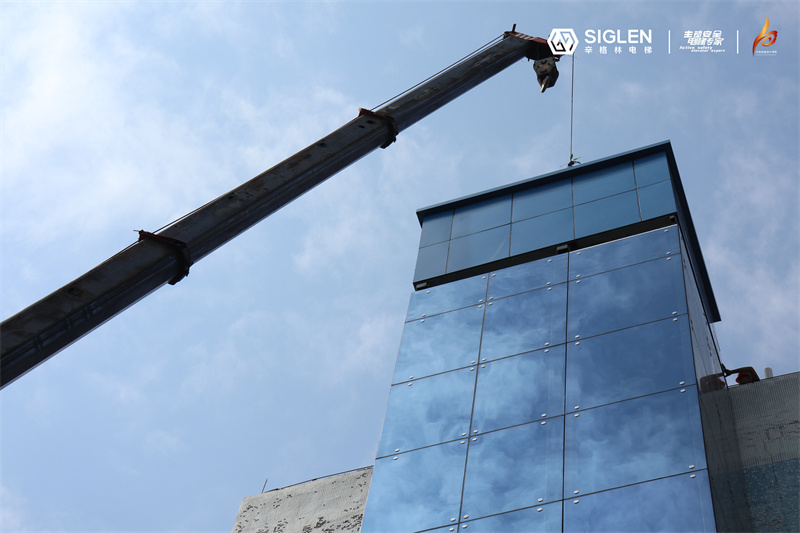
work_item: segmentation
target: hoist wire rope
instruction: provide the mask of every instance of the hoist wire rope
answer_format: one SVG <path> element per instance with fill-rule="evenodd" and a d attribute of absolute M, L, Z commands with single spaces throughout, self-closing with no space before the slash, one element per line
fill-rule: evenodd
<path fill-rule="evenodd" d="M 480 53 L 502 39 L 504 35 L 500 35 L 465 56 L 411 87 L 370 109 L 373 111 L 389 103 L 398 99 L 413 90 L 439 75 Z"/>
<path fill-rule="evenodd" d="M 571 67 L 572 72 L 571 77 L 571 92 L 570 115 L 570 159 L 569 161 L 571 165 L 574 161 L 573 156 L 573 127 L 574 93 L 575 63 L 574 59 L 575 57 L 574 52 L 571 57 Z"/>
<path fill-rule="evenodd" d="M 503 35 L 499 35 L 477 49 L 420 82 L 372 108 L 372 112 L 390 102 L 394 101 L 439 75 L 471 58 L 485 50 L 503 38 Z M 205 204 L 182 216 L 166 224 L 152 233 L 158 233 L 172 226 L 190 216 L 203 209 L 216 200 L 211 200 Z M 134 243 L 122 251 L 124 251 L 133 246 Z"/>

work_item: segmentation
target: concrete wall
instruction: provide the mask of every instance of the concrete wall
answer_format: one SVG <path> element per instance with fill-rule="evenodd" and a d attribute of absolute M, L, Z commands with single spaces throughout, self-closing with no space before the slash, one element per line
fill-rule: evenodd
<path fill-rule="evenodd" d="M 372 474 L 372 467 L 365 468 L 306 482 L 244 498 L 233 528 L 232 533 L 322 533 L 345 532 L 359 533 L 369 486 Z"/>
<path fill-rule="evenodd" d="M 752 519 L 754 531 L 780 531 L 795 532 L 800 531 L 800 373 L 793 373 L 736 387 L 730 389 L 742 463 L 746 493 Z"/>

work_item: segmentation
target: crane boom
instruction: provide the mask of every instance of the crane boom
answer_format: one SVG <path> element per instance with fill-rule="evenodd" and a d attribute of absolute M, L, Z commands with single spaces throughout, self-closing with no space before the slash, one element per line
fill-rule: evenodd
<path fill-rule="evenodd" d="M 173 284 L 187 274 L 190 265 L 378 147 L 386 147 L 394 141 L 396 134 L 524 57 L 539 60 L 554 57 L 546 41 L 512 31 L 504 33 L 502 40 L 446 70 L 376 111 L 362 110 L 357 118 L 273 167 L 177 221 L 156 234 L 140 231 L 140 240 L 107 260 L 82 276 L 9 318 L 0 324 L 0 389 L 126 308 L 168 282 Z M 540 82 L 543 90 L 555 82 L 553 77 L 549 84 Z"/>

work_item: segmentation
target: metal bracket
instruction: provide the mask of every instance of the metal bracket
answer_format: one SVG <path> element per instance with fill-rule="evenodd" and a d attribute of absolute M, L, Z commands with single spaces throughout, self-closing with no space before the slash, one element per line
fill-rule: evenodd
<path fill-rule="evenodd" d="M 385 123 L 389 127 L 391 137 L 384 143 L 379 147 L 384 149 L 397 140 L 396 137 L 399 132 L 395 120 L 392 116 L 362 108 L 359 108 L 359 117 L 366 115 L 367 116 L 373 117 Z"/>
<path fill-rule="evenodd" d="M 169 285 L 174 285 L 183 278 L 188 276 L 190 267 L 192 263 L 188 247 L 185 242 L 172 238 L 156 234 L 142 230 L 138 230 L 139 236 L 139 241 L 148 240 L 162 243 L 170 247 L 175 251 L 178 263 L 178 272 L 173 278 L 168 281 Z"/>

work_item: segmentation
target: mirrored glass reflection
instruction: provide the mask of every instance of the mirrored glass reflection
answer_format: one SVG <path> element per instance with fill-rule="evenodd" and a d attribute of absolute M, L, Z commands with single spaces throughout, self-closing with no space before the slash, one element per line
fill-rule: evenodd
<path fill-rule="evenodd" d="M 562 502 L 545 505 L 502 514 L 469 522 L 468 526 L 471 533 L 562 533 Z"/>
<path fill-rule="evenodd" d="M 564 410 L 564 361 L 565 349 L 563 345 L 550 349 L 527 353 L 487 363 L 479 369 L 473 416 L 473 428 L 484 432 L 532 421 L 563 414 Z"/>
<path fill-rule="evenodd" d="M 673 213 L 677 211 L 673 194 L 671 182 L 668 181 L 638 189 L 638 192 L 641 216 L 643 221 L 663 215 Z"/>
<path fill-rule="evenodd" d="M 509 257 L 510 225 L 507 225 L 473 234 L 451 240 L 446 272 L 453 272 L 504 258 Z"/>
<path fill-rule="evenodd" d="M 470 443 L 462 507 L 462 513 L 473 518 L 529 507 L 537 504 L 540 497 L 543 504 L 561 499 L 562 474 L 563 418 L 549 419 L 544 425 L 537 422 L 485 434 L 479 434 Z"/>
<path fill-rule="evenodd" d="M 571 280 L 639 263 L 680 253 L 679 234 L 676 225 L 586 248 L 569 254 L 569 274 Z"/>
<path fill-rule="evenodd" d="M 536 290 L 492 301 L 492 305 L 487 305 L 481 351 L 481 358 L 489 360 L 534 350 L 565 342 L 566 298 L 566 283 L 555 286 Z"/>
<path fill-rule="evenodd" d="M 640 221 L 640 215 L 636 192 L 630 191 L 623 193 L 575 206 L 574 211 L 575 237 L 578 238 L 625 226 Z"/>
<path fill-rule="evenodd" d="M 453 216 L 453 209 L 439 213 L 435 213 L 427 216 L 423 219 L 421 232 L 420 247 L 422 247 L 441 242 L 446 241 L 450 239 Z"/>
<path fill-rule="evenodd" d="M 516 255 L 569 241 L 574 240 L 573 221 L 573 208 L 569 208 L 513 223 L 512 228 L 511 255 Z"/>
<path fill-rule="evenodd" d="M 683 249 L 683 271 L 687 297 L 687 303 L 689 318 L 689 324 L 693 331 L 692 341 L 694 354 L 695 372 L 699 380 L 701 393 L 722 390 L 726 385 L 726 379 L 723 374 L 715 341 L 704 311 L 703 304 L 698 292 L 698 288 L 689 262 L 685 259 L 687 255 Z"/>
<path fill-rule="evenodd" d="M 655 532 L 696 533 L 717 531 L 713 515 L 711 495 L 709 487 L 707 471 L 697 471 L 694 478 L 687 474 L 648 482 L 586 496 L 578 496 L 564 502 L 564 531 L 576 532 L 595 531 L 630 533 Z"/>
<path fill-rule="evenodd" d="M 691 339 L 687 315 L 681 315 L 676 322 L 671 318 L 589 338 L 578 343 L 569 343 L 567 347 L 567 405 L 587 408 L 666 390 L 695 383 Z"/>
<path fill-rule="evenodd" d="M 461 207 L 455 209 L 453 221 L 452 237 L 455 238 L 510 223 L 511 219 L 511 196 L 507 195 L 502 197 L 490 199 Z"/>
<path fill-rule="evenodd" d="M 472 305 L 483 303 L 486 298 L 486 292 L 488 280 L 488 275 L 483 275 L 472 277 L 417 291 L 411 295 L 408 314 L 406 320 L 416 319 Z"/>
<path fill-rule="evenodd" d="M 622 164 L 596 171 L 573 178 L 573 194 L 574 204 L 580 204 L 634 189 L 635 187 L 633 167 L 630 161 Z"/>
<path fill-rule="evenodd" d="M 406 323 L 404 330 L 395 370 L 394 383 L 407 381 L 413 377 L 418 378 L 466 366 L 477 360 L 483 314 L 483 306 L 473 306 Z"/>
<path fill-rule="evenodd" d="M 500 298 L 560 283 L 567 280 L 567 254 L 561 254 L 555 256 L 522 264 L 493 272 L 490 276 L 489 295 L 492 299 Z"/>
<path fill-rule="evenodd" d="M 445 273 L 449 247 L 449 241 L 436 244 L 419 249 L 414 277 L 414 281 L 428 279 Z"/>
<path fill-rule="evenodd" d="M 520 192 L 514 193 L 513 198 L 512 221 L 517 221 L 572 207 L 572 186 L 571 179 L 567 178 L 561 180 L 531 188 Z"/>
<path fill-rule="evenodd" d="M 674 390 L 603 406 L 566 416 L 564 474 L 564 496 L 571 497 L 577 489 L 581 495 L 706 467 L 696 388 L 687 386 L 684 392 Z"/>
<path fill-rule="evenodd" d="M 461 492 L 466 456 L 467 445 L 456 441 L 376 460 L 361 529 L 361 533 L 409 533 L 450 524 L 452 518 L 458 518 Z"/>
<path fill-rule="evenodd" d="M 666 180 L 670 180 L 670 175 L 666 156 L 663 152 L 637 159 L 633 163 L 637 187 L 642 187 Z"/>
<path fill-rule="evenodd" d="M 391 388 L 390 396 L 378 453 L 378 457 L 396 453 L 396 450 L 405 451 L 456 439 L 469 430 L 476 372 L 468 369 L 462 369 L 396 385 Z"/>
<path fill-rule="evenodd" d="M 686 313 L 686 304 L 683 285 L 680 258 L 676 255 L 674 261 L 670 258 L 654 260 L 569 282 L 569 296 L 568 339 L 585 338 L 591 336 Z"/>

